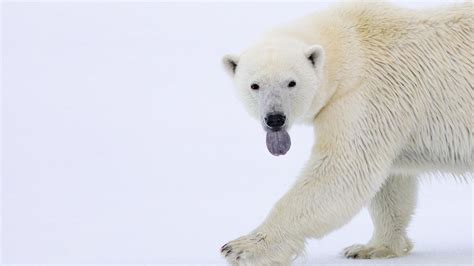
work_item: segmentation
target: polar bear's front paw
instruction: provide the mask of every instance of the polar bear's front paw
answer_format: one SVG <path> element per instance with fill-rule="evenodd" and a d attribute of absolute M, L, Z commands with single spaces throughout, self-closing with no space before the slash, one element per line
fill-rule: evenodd
<path fill-rule="evenodd" d="M 242 262 L 251 258 L 257 254 L 260 253 L 259 250 L 263 249 L 262 244 L 265 239 L 265 235 L 261 234 L 251 234 L 253 235 L 244 236 L 230 242 L 221 247 L 221 254 L 233 265 L 237 265 Z"/>
<path fill-rule="evenodd" d="M 221 249 L 221 253 L 227 260 L 230 265 L 240 265 L 244 266 L 257 265 L 261 266 L 272 265 L 290 265 L 289 258 L 291 256 L 286 256 L 283 242 L 276 246 L 272 244 L 264 233 L 255 233 L 241 237 L 226 244 Z"/>

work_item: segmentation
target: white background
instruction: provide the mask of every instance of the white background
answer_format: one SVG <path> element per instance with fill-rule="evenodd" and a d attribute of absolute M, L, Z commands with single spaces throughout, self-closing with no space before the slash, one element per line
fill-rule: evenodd
<path fill-rule="evenodd" d="M 282 157 L 271 157 L 265 146 L 264 135 L 258 123 L 248 116 L 237 99 L 230 79 L 222 69 L 220 60 L 225 53 L 238 53 L 270 27 L 325 7 L 329 3 L 93 3 L 4 3 L 2 13 L 2 145 L 2 263 L 74 263 L 225 264 L 218 252 L 222 244 L 250 231 L 263 220 L 274 202 L 290 187 L 307 157 L 313 141 L 311 127 L 295 127 L 291 132 L 293 144 L 289 153 Z M 473 238 L 472 211 L 473 185 L 439 178 L 422 180 L 418 209 L 408 232 L 415 242 L 415 249 L 409 257 L 377 263 L 418 263 L 437 264 L 472 263 Z M 309 240 L 306 257 L 297 264 L 358 263 L 341 258 L 338 252 L 347 245 L 365 242 L 370 237 L 372 226 L 367 211 L 362 211 L 350 224 L 321 240 Z M 402 1 L 402 5 L 413 7 L 433 6 L 439 3 Z"/>

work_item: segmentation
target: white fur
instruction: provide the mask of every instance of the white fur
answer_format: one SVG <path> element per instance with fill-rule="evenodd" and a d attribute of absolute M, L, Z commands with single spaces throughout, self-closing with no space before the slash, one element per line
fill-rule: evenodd
<path fill-rule="evenodd" d="M 276 204 L 264 222 L 251 233 L 227 244 L 222 251 L 231 265 L 289 265 L 294 257 L 302 253 L 307 238 L 320 238 L 345 224 L 367 204 L 376 228 L 369 244 L 349 247 L 344 252 L 347 257 L 368 258 L 392 257 L 406 254 L 413 247 L 405 232 L 415 205 L 416 197 L 416 175 L 426 172 L 441 171 L 463 176 L 471 181 L 474 161 L 473 129 L 474 67 L 473 31 L 474 19 L 472 2 L 440 9 L 417 11 L 399 8 L 386 4 L 343 4 L 342 5 L 322 13 L 313 14 L 294 23 L 277 29 L 265 35 L 259 43 L 247 50 L 239 57 L 226 57 L 225 63 L 247 108 L 252 115 L 261 120 L 263 111 L 261 96 L 270 92 L 283 99 L 282 104 L 291 124 L 298 121 L 315 124 L 315 144 L 310 158 L 294 185 Z M 316 65 L 307 62 L 310 51 L 316 54 Z M 294 88 L 286 88 L 286 82 L 294 78 L 298 85 Z M 253 91 L 248 88 L 253 82 L 259 82 L 261 89 Z M 238 65 L 234 72 L 230 67 L 232 61 Z"/>

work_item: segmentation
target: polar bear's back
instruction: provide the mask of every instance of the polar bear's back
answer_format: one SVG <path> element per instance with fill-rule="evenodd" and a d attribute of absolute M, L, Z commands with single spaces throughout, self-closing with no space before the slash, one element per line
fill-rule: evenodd
<path fill-rule="evenodd" d="M 399 168 L 415 170 L 421 165 L 437 165 L 453 171 L 453 167 L 462 172 L 473 167 L 473 146 L 474 68 L 473 30 L 474 18 L 473 7 L 471 2 L 443 9 L 429 10 L 425 12 L 401 10 L 397 13 L 392 10 L 383 10 L 368 9 L 364 16 L 359 17 L 356 26 L 364 59 L 364 68 L 362 74 L 371 103 L 380 104 L 379 108 L 387 108 L 389 113 L 396 113 L 399 119 L 404 119 L 403 124 L 405 128 L 397 129 L 409 132 L 409 141 L 403 150 L 397 163 Z"/>

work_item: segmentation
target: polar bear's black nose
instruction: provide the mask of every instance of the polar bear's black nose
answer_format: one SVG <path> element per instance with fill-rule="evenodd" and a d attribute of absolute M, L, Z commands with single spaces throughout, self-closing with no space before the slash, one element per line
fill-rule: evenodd
<path fill-rule="evenodd" d="M 265 123 L 271 130 L 276 130 L 274 131 L 281 129 L 285 123 L 286 119 L 286 117 L 284 114 L 276 112 L 274 112 L 266 115 L 265 119 L 264 117 Z"/>

